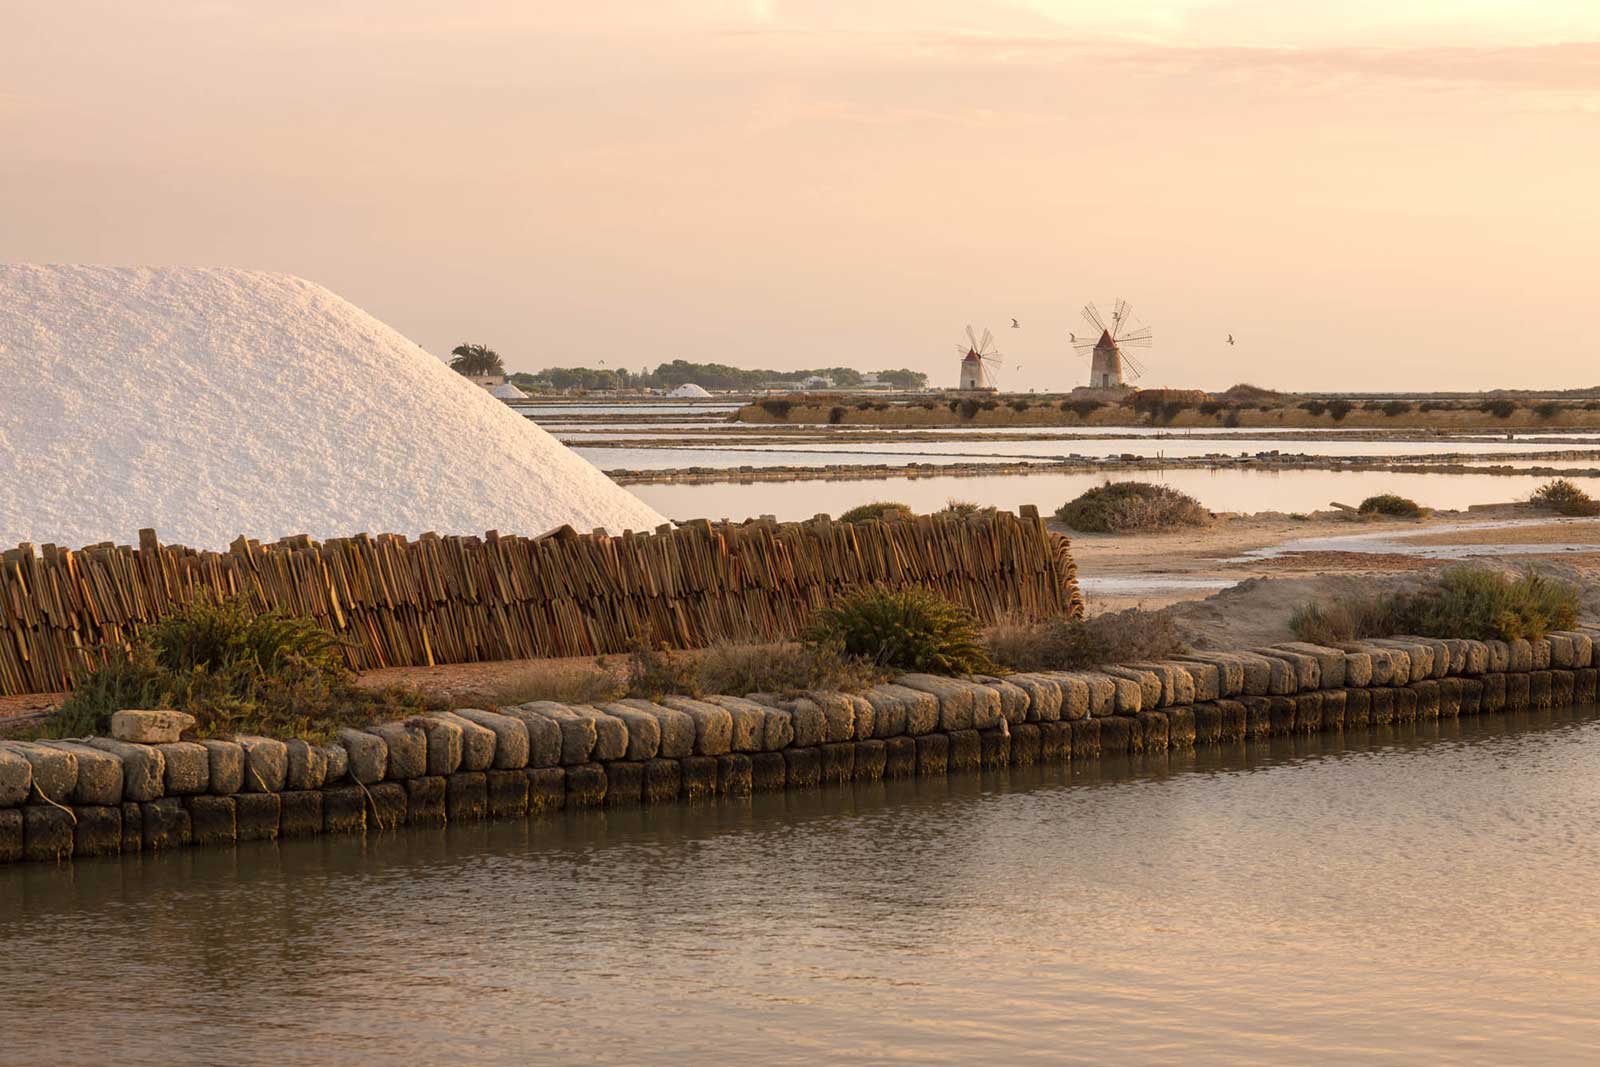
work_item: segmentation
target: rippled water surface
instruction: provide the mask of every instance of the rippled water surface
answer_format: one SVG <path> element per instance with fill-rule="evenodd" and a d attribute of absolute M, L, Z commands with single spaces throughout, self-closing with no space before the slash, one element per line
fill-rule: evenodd
<path fill-rule="evenodd" d="M 191 852 L 153 858 L 0 869 L 1 1062 L 9 1064 L 1054 1063 L 1105 1064 L 1582 1064 L 1600 1059 L 1600 928 L 1593 899 L 1600 838 L 1600 708 L 1227 747 L 1156 758 L 779 796 L 695 808 L 571 815 L 545 821 Z"/>

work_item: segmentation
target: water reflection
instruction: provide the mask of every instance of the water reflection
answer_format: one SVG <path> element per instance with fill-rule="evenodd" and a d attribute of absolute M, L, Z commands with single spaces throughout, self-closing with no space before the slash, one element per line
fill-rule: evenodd
<path fill-rule="evenodd" d="M 928 782 L 891 783 L 686 808 L 581 814 L 557 819 L 76 864 L 0 869 L 0 930 L 9 982 L 0 1009 L 7 1062 L 217 1063 L 604 1063 L 805 1062 L 1024 1063 L 1587 1062 L 1600 1048 L 1600 930 L 1587 903 L 1600 834 L 1586 814 L 1600 801 L 1600 709 L 1439 722 Z"/>

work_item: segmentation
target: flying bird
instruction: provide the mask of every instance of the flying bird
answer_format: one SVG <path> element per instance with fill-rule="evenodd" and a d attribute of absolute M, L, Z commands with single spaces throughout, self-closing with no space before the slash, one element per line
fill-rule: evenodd
<path fill-rule="evenodd" d="M 1230 346 L 1235 344 L 1235 342 L 1232 334 L 1230 333 L 1227 338 L 1227 342 Z"/>
<path fill-rule="evenodd" d="M 1012 328 L 1020 328 L 1020 325 L 1017 319 L 1014 316 L 1011 320 L 1011 324 Z"/>

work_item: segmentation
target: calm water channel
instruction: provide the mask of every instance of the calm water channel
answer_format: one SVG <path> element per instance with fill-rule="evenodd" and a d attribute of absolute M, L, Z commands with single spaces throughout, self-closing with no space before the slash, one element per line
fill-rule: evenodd
<path fill-rule="evenodd" d="M 569 1063 L 1582 1064 L 1600 1061 L 1600 925 L 1593 895 L 1600 845 L 1600 707 L 1217 749 L 1153 759 L 756 799 L 740 804 L 582 816 L 340 841 L 309 841 L 131 860 L 0 869 L 0 1062 L 7 1064 L 506 1064 Z"/>

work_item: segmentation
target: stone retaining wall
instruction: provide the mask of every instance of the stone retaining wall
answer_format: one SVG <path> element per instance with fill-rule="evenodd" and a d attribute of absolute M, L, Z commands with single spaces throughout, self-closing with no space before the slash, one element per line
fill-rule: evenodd
<path fill-rule="evenodd" d="M 494 818 L 525 818 L 571 808 L 655 804 L 893 778 L 916 777 L 1414 721 L 1595 702 L 1597 693 L 1596 629 L 1507 643 L 1399 637 L 1330 648 L 1300 643 L 1074 671 L 957 679 L 909 674 L 860 694 L 824 693 L 626 700 L 595 707 L 536 702 L 497 710 L 461 709 L 341 733 L 330 745 L 252 737 L 142 744 L 97 737 L 74 741 L 0 742 L 0 862 L 39 861 L 334 833 L 357 833 Z"/>

